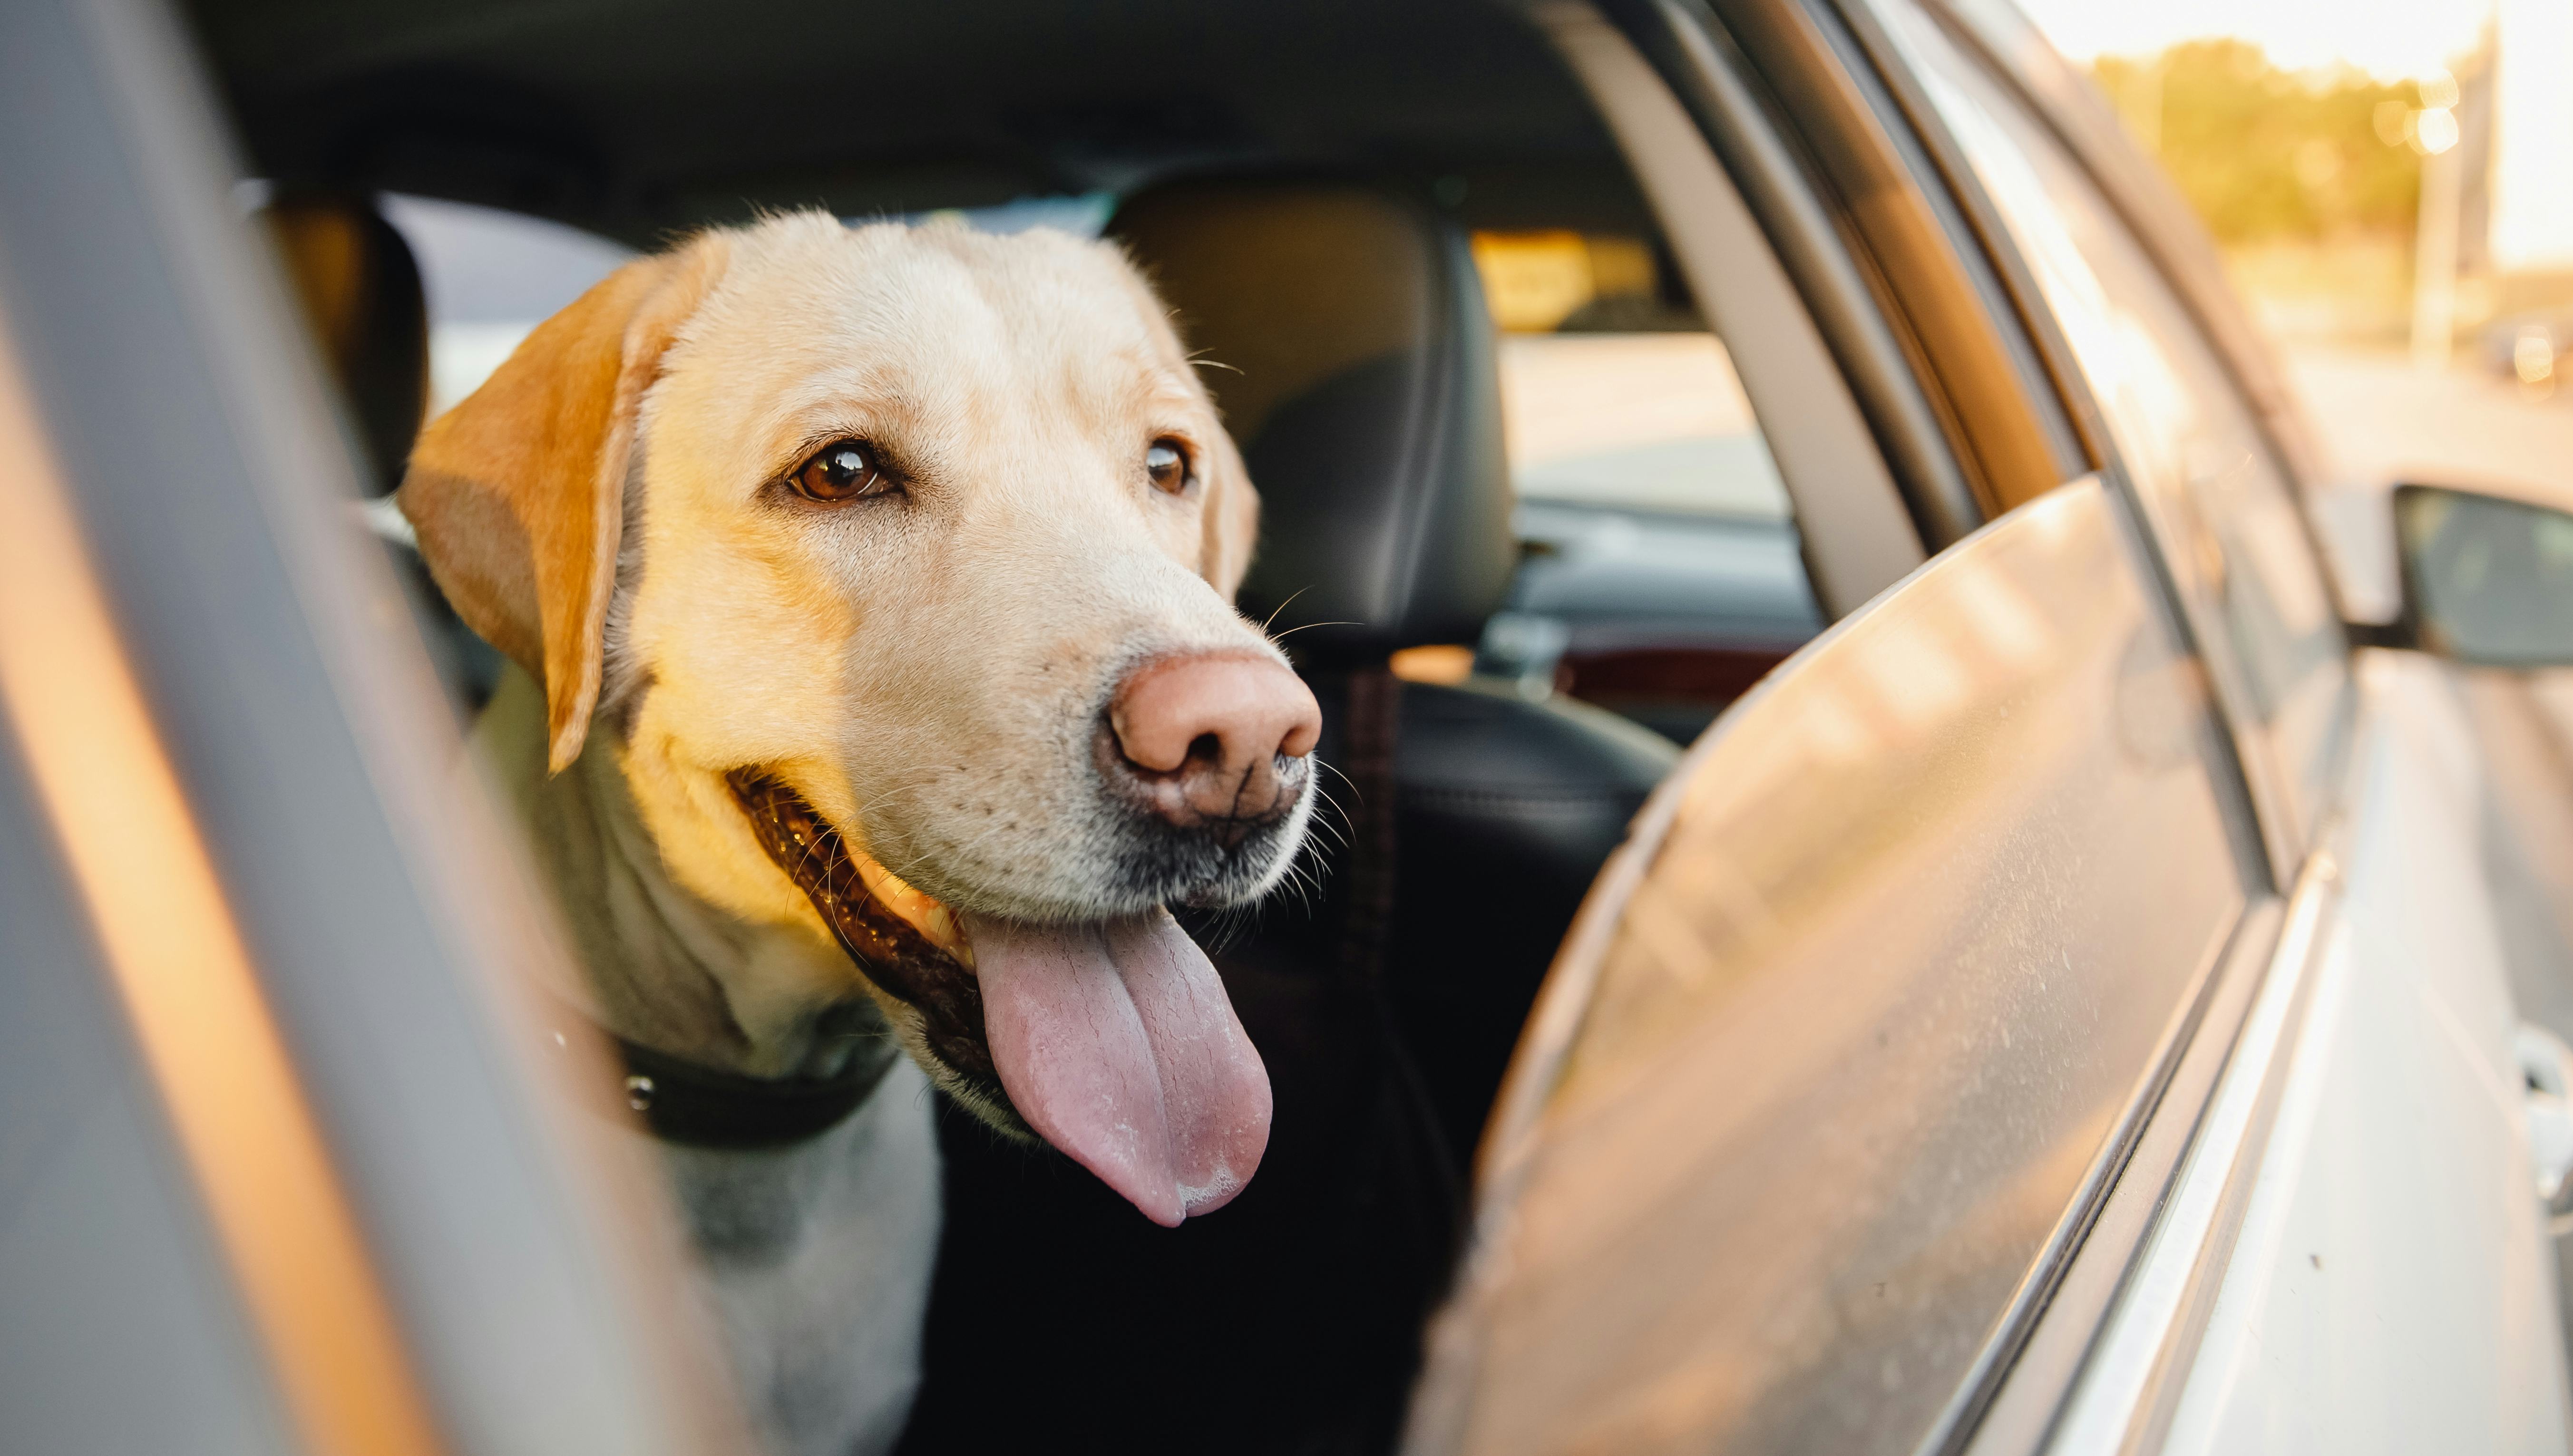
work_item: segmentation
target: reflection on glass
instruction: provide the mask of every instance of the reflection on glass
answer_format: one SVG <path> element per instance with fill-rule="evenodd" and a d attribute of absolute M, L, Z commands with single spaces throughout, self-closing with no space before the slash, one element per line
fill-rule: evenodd
<path fill-rule="evenodd" d="M 2119 454 L 2143 495 L 2230 709 L 2242 720 L 2266 725 L 2271 758 L 2284 779 L 2293 840 L 2308 836 L 2333 785 L 2349 721 L 2346 643 L 2288 485 L 2225 368 L 2149 258 L 2079 166 L 1927 17 L 1907 3 L 1886 5 L 1899 40 L 1913 52 L 1930 95 L 2003 217 L 2057 318 L 2105 414 Z"/>
<path fill-rule="evenodd" d="M 2146 598 L 2133 550 L 2101 486 L 2086 479 L 2014 512 L 1822 642 L 1719 724 L 1638 829 L 1639 877 L 1612 870 L 1548 990 L 1485 1155 L 1482 1247 L 1441 1328 L 1423 1406 L 1462 1452 L 1909 1451 L 1937 1418 L 2099 1161 L 2244 902 L 2207 769 L 2214 736 L 2195 672 Z M 1550 1052 L 1544 1027 L 1578 1021 Z"/>

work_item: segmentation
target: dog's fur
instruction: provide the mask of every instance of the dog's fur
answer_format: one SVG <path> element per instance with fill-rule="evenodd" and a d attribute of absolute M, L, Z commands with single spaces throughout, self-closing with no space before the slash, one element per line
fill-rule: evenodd
<path fill-rule="evenodd" d="M 881 865 L 946 906 L 1024 921 L 1095 921 L 1174 901 L 1240 903 L 1284 875 L 1311 805 L 1239 853 L 1207 857 L 1156 839 L 1101 785 L 1095 746 L 1112 689 L 1133 665 L 1177 652 L 1277 653 L 1229 604 L 1250 553 L 1258 500 L 1204 388 L 1150 289 L 1115 248 L 1042 231 L 1001 239 L 950 225 L 859 228 L 809 213 L 711 233 L 624 268 L 535 332 L 479 391 L 424 431 L 400 497 L 433 573 L 466 622 L 517 663 L 476 733 L 524 821 L 588 975 L 576 998 L 621 1037 L 711 1067 L 765 1077 L 825 1075 L 897 1038 L 911 1051 L 857 1114 L 817 1140 L 773 1152 L 666 1151 L 748 1404 L 782 1452 L 836 1453 L 890 1446 L 909 1403 L 939 1214 L 927 1077 L 974 1094 L 921 1041 L 919 1013 L 861 977 L 805 896 L 760 847 L 725 776 L 746 767 L 777 775 Z M 904 490 L 883 498 L 817 506 L 782 483 L 819 446 L 845 436 L 871 440 L 900 467 Z M 1141 461 L 1163 435 L 1188 442 L 1198 479 L 1179 495 L 1154 489 Z"/>

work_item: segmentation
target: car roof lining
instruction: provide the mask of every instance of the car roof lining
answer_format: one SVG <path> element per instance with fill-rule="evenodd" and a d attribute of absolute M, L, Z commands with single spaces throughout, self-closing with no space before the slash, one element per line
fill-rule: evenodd
<path fill-rule="evenodd" d="M 1540 35 L 1515 10 L 1491 0 L 1296 0 L 1290 4 L 1207 5 L 1194 0 L 934 6 L 782 0 L 707 6 L 680 0 L 459 0 L 359 10 L 331 0 L 195 0 L 186 9 L 262 174 L 299 186 L 401 190 L 535 213 L 648 247 L 675 229 L 743 219 L 759 208 L 820 205 L 846 217 L 985 205 L 1030 195 L 1124 192 L 1177 173 L 1283 168 L 1467 180 L 1461 212 L 1477 227 L 1575 223 L 1649 232 L 1649 217 L 1588 103 Z"/>

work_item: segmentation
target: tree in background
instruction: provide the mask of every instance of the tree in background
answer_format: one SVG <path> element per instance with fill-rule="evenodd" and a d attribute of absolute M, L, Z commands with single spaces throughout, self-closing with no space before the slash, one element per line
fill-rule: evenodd
<path fill-rule="evenodd" d="M 2413 83 L 2381 84 L 2355 72 L 2318 77 L 2281 72 L 2257 46 L 2233 38 L 2185 42 L 2150 60 L 2101 57 L 2093 74 L 2220 243 L 2233 246 L 2342 238 L 2353 232 L 2403 238 L 2413 226 L 2420 172 L 2417 154 L 2402 142 L 2401 118 L 2421 102 Z"/>

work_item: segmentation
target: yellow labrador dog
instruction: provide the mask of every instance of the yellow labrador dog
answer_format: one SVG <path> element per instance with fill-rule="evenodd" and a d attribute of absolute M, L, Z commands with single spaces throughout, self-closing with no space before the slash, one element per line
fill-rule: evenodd
<path fill-rule="evenodd" d="M 1003 1132 L 1041 1135 L 1166 1225 L 1223 1205 L 1253 1176 L 1268 1138 L 1270 1085 L 1214 971 L 1164 907 L 1242 904 L 1280 881 L 1306 830 L 1317 707 L 1276 647 L 1229 604 L 1252 547 L 1258 500 L 1207 393 L 1148 286 L 1115 248 L 1043 230 L 1004 238 L 949 225 L 857 227 L 809 213 L 711 233 L 620 270 L 536 331 L 479 390 L 424 431 L 398 498 L 433 575 L 466 622 L 518 665 L 477 726 L 572 928 L 587 986 L 563 990 L 627 1043 L 713 1074 L 799 1087 L 907 1051 L 851 1115 L 783 1147 L 664 1149 L 748 1400 L 781 1450 L 836 1453 L 890 1446 L 908 1408 L 940 1210 L 926 1077 Z"/>

